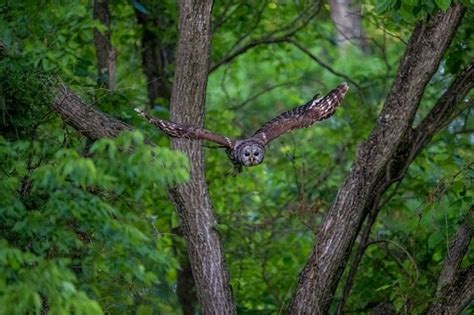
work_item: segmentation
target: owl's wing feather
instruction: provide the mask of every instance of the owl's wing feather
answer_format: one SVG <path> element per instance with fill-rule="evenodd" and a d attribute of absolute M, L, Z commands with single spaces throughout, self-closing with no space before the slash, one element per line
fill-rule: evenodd
<path fill-rule="evenodd" d="M 265 145 L 274 139 L 294 129 L 307 127 L 317 122 L 328 118 L 333 115 L 337 107 L 341 102 L 349 88 L 347 83 L 342 83 L 322 98 L 314 99 L 303 105 L 292 109 L 277 116 L 263 125 L 254 135 L 252 138 L 257 140 Z"/>
<path fill-rule="evenodd" d="M 160 119 L 151 115 L 140 109 L 136 108 L 135 109 L 136 112 L 165 133 L 170 137 L 191 139 L 196 140 L 206 140 L 214 142 L 223 146 L 227 148 L 234 148 L 235 140 L 212 132 L 203 128 L 198 127 L 190 125 L 181 124 L 168 121 Z"/>

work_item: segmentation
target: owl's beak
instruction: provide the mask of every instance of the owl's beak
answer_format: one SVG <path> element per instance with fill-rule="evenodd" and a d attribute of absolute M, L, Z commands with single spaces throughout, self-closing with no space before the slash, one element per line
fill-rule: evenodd
<path fill-rule="evenodd" d="M 255 161 L 254 157 L 250 157 L 250 161 L 252 165 L 253 165 Z"/>

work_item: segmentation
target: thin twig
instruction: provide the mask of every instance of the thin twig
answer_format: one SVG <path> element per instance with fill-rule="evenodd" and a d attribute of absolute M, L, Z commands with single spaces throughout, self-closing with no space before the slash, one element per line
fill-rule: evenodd
<path fill-rule="evenodd" d="M 293 36 L 297 32 L 303 28 L 320 12 L 321 6 L 317 3 L 311 6 L 309 10 L 305 10 L 298 15 L 291 23 L 284 27 L 271 32 L 259 38 L 253 40 L 249 42 L 241 47 L 237 49 L 232 49 L 219 61 L 213 64 L 209 69 L 209 73 L 211 73 L 221 66 L 230 62 L 237 57 L 250 49 L 260 45 L 267 44 L 271 44 L 285 42 L 287 38 Z M 273 36 L 276 34 L 281 32 L 285 32 L 279 36 Z M 311 12 L 306 18 L 307 12 Z M 297 22 L 302 21 L 301 24 Z M 295 28 L 294 25 L 298 25 Z M 316 6 L 316 8 L 312 7 Z M 235 47 L 236 45 L 232 46 Z"/>
<path fill-rule="evenodd" d="M 240 103 L 236 105 L 229 107 L 233 110 L 237 110 L 241 109 L 248 104 L 263 95 L 277 88 L 294 85 L 298 82 L 302 80 L 300 79 L 296 80 L 281 83 L 270 86 L 256 93 Z"/>
<path fill-rule="evenodd" d="M 357 89 L 361 90 L 361 85 L 356 82 L 350 78 L 350 77 L 335 70 L 327 64 L 320 59 L 305 47 L 295 40 L 291 38 L 287 37 L 285 41 L 292 44 L 293 45 L 308 56 L 322 67 L 327 70 L 334 75 L 342 78 L 349 82 L 357 88 Z"/>

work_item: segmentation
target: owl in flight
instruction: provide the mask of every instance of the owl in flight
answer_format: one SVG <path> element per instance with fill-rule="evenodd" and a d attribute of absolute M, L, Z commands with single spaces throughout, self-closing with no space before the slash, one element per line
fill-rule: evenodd
<path fill-rule="evenodd" d="M 254 135 L 246 139 L 234 139 L 220 135 L 199 127 L 181 124 L 163 120 L 152 116 L 140 109 L 135 108 L 135 111 L 169 136 L 177 138 L 183 138 L 195 140 L 206 140 L 214 142 L 226 149 L 227 154 L 237 171 L 241 171 L 242 166 L 253 166 L 262 163 L 264 156 L 266 146 L 274 139 L 294 129 L 308 127 L 317 122 L 328 118 L 333 115 L 337 107 L 342 101 L 349 88 L 347 83 L 342 83 L 323 97 L 319 98 L 315 98 L 303 105 L 294 108 L 277 116 L 263 125 Z"/>

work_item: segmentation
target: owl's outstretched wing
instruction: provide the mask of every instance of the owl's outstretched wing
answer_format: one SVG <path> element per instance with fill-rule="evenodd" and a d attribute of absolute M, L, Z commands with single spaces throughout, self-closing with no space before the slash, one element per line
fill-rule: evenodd
<path fill-rule="evenodd" d="M 342 83 L 322 98 L 314 99 L 303 105 L 292 109 L 279 115 L 266 123 L 256 132 L 252 138 L 266 145 L 267 144 L 274 139 L 294 129 L 307 127 L 317 122 L 328 118 L 333 115 L 337 107 L 341 102 L 349 88 L 347 83 Z"/>
<path fill-rule="evenodd" d="M 140 109 L 136 108 L 134 109 L 139 115 L 143 117 L 155 126 L 171 137 L 179 138 L 183 138 L 197 140 L 206 140 L 214 142 L 223 146 L 227 148 L 234 148 L 235 140 L 212 132 L 208 130 L 194 126 L 181 124 L 163 120 L 153 116 Z"/>

